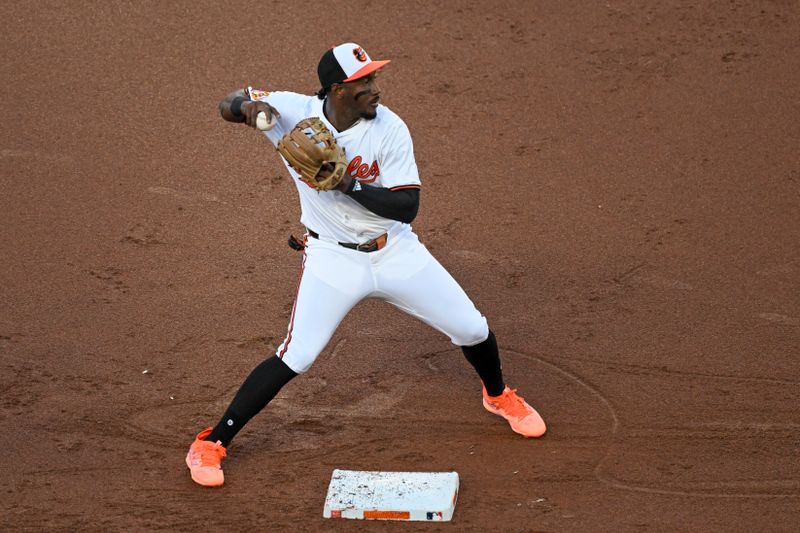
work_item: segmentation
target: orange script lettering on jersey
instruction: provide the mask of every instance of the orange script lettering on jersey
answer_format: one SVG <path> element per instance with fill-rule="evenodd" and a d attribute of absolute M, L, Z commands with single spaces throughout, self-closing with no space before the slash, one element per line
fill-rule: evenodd
<path fill-rule="evenodd" d="M 358 179 L 363 183 L 370 183 L 375 181 L 380 174 L 380 170 L 376 161 L 373 161 L 371 165 L 362 162 L 362 156 L 356 156 L 349 162 L 347 169 L 348 174 L 354 178 Z"/>

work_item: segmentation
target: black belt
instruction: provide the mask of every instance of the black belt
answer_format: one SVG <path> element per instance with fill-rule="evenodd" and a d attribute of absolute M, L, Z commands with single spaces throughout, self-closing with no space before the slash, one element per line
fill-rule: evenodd
<path fill-rule="evenodd" d="M 377 251 L 385 247 L 388 239 L 388 234 L 384 233 L 376 238 L 361 244 L 353 243 L 347 243 L 339 242 L 338 244 L 343 247 L 367 253 Z M 319 239 L 319 234 L 308 228 L 308 235 L 316 239 Z"/>

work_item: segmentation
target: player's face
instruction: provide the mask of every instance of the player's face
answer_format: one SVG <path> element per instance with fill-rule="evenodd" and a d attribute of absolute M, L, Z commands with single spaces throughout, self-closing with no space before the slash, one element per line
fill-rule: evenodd
<path fill-rule="evenodd" d="M 380 90 L 377 79 L 377 71 L 357 80 L 344 84 L 347 91 L 346 97 L 349 101 L 351 109 L 360 117 L 369 120 L 374 119 L 377 115 L 377 109 L 380 99 Z"/>

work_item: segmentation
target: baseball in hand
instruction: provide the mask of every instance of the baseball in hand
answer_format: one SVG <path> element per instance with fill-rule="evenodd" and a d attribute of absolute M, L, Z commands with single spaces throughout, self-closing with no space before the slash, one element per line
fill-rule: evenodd
<path fill-rule="evenodd" d="M 256 123 L 256 125 L 260 131 L 267 131 L 272 129 L 277 123 L 277 119 L 275 115 L 272 115 L 270 120 L 267 119 L 266 113 L 262 111 L 258 113 Z"/>

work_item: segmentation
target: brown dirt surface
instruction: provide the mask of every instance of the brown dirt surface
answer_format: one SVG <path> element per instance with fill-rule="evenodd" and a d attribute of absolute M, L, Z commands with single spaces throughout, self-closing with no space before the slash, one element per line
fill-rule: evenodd
<path fill-rule="evenodd" d="M 5 530 L 440 531 L 792 531 L 800 521 L 800 155 L 800 6 L 794 0 L 650 1 L 347 2 L 301 3 L 266 1 L 237 6 L 216 2 L 41 1 L 0 3 L 2 46 L 0 180 L 0 420 L 4 431 L 0 512 Z M 361 43 L 374 57 L 394 60 L 382 76 L 383 101 L 410 126 L 425 189 L 416 231 L 485 313 L 501 344 L 507 380 L 540 410 L 550 427 L 544 439 L 524 440 L 482 409 L 477 378 L 448 338 L 378 301 L 364 302 L 351 313 L 309 374 L 293 381 L 235 440 L 225 462 L 227 485 L 214 491 L 193 484 L 182 460 L 194 433 L 217 419 L 246 374 L 275 348 L 285 333 L 301 259 L 284 244 L 289 233 L 300 231 L 296 194 L 271 147 L 257 133 L 220 120 L 216 103 L 229 91 L 243 85 L 308 92 L 316 90 L 316 64 L 324 48 L 349 39 Z M 325 520 L 320 516 L 332 469 L 457 470 L 463 486 L 452 524 L 407 524 Z"/>

